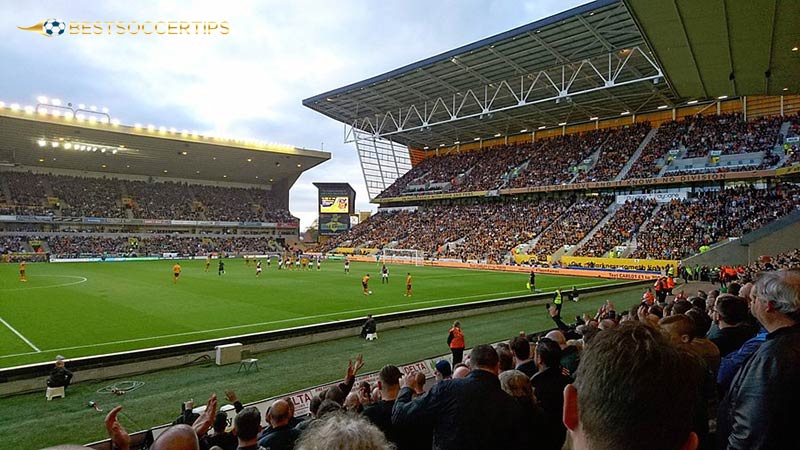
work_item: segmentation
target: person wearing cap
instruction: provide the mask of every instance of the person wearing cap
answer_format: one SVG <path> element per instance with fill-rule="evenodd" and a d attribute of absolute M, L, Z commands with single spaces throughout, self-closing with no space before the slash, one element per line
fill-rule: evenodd
<path fill-rule="evenodd" d="M 445 360 L 439 360 L 435 365 L 435 372 L 434 370 L 435 378 L 437 383 L 441 381 L 448 380 L 452 379 L 452 370 L 451 366 L 449 362 Z"/>
<path fill-rule="evenodd" d="M 52 388 L 59 387 L 63 387 L 66 389 L 69 385 L 73 376 L 72 372 L 65 368 L 65 360 L 63 356 L 59 355 L 56 358 L 55 366 L 51 371 L 47 381 L 47 386 Z"/>

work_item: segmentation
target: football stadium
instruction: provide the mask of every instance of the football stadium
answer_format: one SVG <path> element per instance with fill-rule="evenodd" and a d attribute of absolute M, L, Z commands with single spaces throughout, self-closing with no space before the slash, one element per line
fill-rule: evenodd
<path fill-rule="evenodd" d="M 745 2 L 597 0 L 546 15 L 528 10 L 525 24 L 472 42 L 462 41 L 414 61 L 385 53 L 392 70 L 377 74 L 359 69 L 338 88 L 310 91 L 290 100 L 307 120 L 344 130 L 330 147 L 272 143 L 272 136 L 316 135 L 297 119 L 271 112 L 254 97 L 245 106 L 255 117 L 230 108 L 228 129 L 257 130 L 253 138 L 193 129 L 188 110 L 207 110 L 203 95 L 219 100 L 239 93 L 237 70 L 278 98 L 288 86 L 269 86 L 244 65 L 210 75 L 182 66 L 178 79 L 220 77 L 231 85 L 229 94 L 203 92 L 174 116 L 186 128 L 160 125 L 161 110 L 139 111 L 142 122 L 121 121 L 109 108 L 36 93 L 18 96 L 22 69 L 8 76 L 0 93 L 0 435 L 3 448 L 186 449 L 641 449 L 790 448 L 792 408 L 800 395 L 800 126 L 800 3 L 765 0 Z M 79 22 L 48 19 L 32 26 L 14 26 L 14 42 L 76 43 L 78 39 L 102 38 L 110 60 L 115 39 L 191 39 L 185 58 L 204 54 L 200 39 L 229 39 L 237 33 L 236 20 Z M 269 45 L 252 42 L 251 50 L 230 50 L 234 58 L 253 59 Z M 314 71 L 288 56 L 273 67 Z M 158 91 L 155 73 L 135 95 Z M 314 64 L 341 64 L 309 49 Z M 275 35 L 290 40 L 294 34 L 276 26 Z M 69 64 L 89 64 L 92 50 Z"/>

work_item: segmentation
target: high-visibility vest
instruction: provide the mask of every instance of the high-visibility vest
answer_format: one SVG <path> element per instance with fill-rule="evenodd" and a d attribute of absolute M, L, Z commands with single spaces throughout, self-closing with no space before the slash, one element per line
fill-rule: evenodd
<path fill-rule="evenodd" d="M 462 332 L 459 328 L 453 327 L 450 331 L 453 337 L 450 342 L 449 347 L 453 349 L 464 348 L 465 346 L 465 342 L 464 337 Z"/>
<path fill-rule="evenodd" d="M 558 305 L 561 304 L 562 304 L 562 296 L 561 292 L 557 291 L 556 292 L 554 299 L 554 304 Z"/>

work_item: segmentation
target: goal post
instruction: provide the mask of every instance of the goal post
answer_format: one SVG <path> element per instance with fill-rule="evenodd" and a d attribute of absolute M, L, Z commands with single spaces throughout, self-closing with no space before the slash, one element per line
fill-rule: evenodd
<path fill-rule="evenodd" d="M 388 248 L 382 250 L 381 260 L 386 263 L 400 263 L 413 264 L 416 266 L 423 266 L 423 255 L 421 251 L 417 249 L 410 249 Z"/>

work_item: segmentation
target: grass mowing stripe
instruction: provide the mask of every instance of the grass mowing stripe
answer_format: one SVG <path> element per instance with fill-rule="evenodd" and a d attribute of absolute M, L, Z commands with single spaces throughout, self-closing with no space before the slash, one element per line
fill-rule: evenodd
<path fill-rule="evenodd" d="M 397 283 L 381 285 L 373 264 L 351 263 L 351 275 L 344 275 L 339 264 L 324 264 L 321 271 L 279 270 L 267 267 L 260 278 L 239 260 L 232 260 L 226 264 L 227 275 L 204 272 L 204 261 L 181 261 L 183 271 L 177 285 L 172 282 L 172 261 L 111 263 L 29 264 L 29 282 L 23 288 L 43 288 L 65 281 L 70 285 L 52 289 L 23 289 L 12 265 L 0 264 L 0 289 L 16 289 L 0 292 L 0 316 L 13 325 L 42 351 L 35 353 L 11 332 L 0 332 L 0 368 L 47 361 L 58 352 L 70 358 L 125 351 L 283 328 L 356 317 L 371 311 L 382 313 L 485 300 L 528 293 L 524 288 L 529 274 L 386 264 Z M 619 282 L 595 278 L 542 275 L 537 278 L 537 292 Z M 370 284 L 373 294 L 367 298 L 362 295 L 360 280 L 367 272 L 376 275 Z M 403 297 L 405 272 L 414 276 L 414 297 Z"/>
<path fill-rule="evenodd" d="M 142 342 L 150 340 L 157 341 L 161 339 L 211 333 L 269 325 L 312 319 L 317 319 L 339 315 L 344 315 L 411 306 L 438 303 L 482 297 L 489 295 L 499 295 L 528 293 L 527 289 L 489 294 L 481 294 L 424 301 L 389 305 L 315 315 L 248 324 L 238 325 L 213 329 L 195 331 L 148 337 L 68 347 L 45 349 L 51 352 L 108 346 L 127 343 Z M 573 284 L 577 286 L 600 286 L 614 283 L 607 281 Z M 0 359 L 33 354 L 37 352 L 25 352 L 0 356 Z M 486 298 L 485 300 L 493 300 L 493 298 Z"/>
<path fill-rule="evenodd" d="M 37 352 L 37 353 L 42 351 L 38 348 L 29 340 L 8 323 L 1 317 L 0 318 L 0 322 L 1 322 L 10 330 L 26 343 Z"/>

